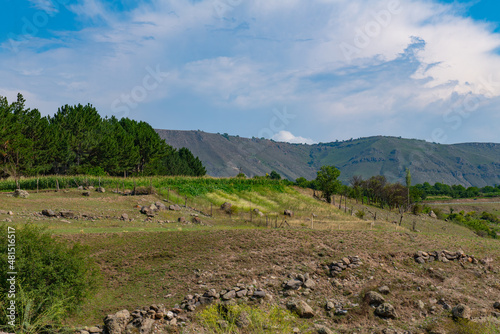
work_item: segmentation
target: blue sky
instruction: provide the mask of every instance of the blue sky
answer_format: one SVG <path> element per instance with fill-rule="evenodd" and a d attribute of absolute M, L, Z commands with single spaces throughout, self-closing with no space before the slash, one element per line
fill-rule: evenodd
<path fill-rule="evenodd" d="M 0 15 L 0 94 L 12 101 L 19 91 L 24 95 L 30 108 L 37 108 L 45 115 L 52 114 L 64 104 L 91 103 L 104 115 L 146 120 L 156 128 L 218 132 L 250 137 L 263 137 L 292 142 L 324 142 L 377 135 L 401 136 L 443 143 L 474 142 L 500 142 L 500 2 L 496 0 L 470 1 L 392 0 L 102 0 L 4 0 Z"/>

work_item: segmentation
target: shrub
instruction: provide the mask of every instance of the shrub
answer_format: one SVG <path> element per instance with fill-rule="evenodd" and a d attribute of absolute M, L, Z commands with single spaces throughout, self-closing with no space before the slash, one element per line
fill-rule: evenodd
<path fill-rule="evenodd" d="M 97 289 L 100 277 L 98 268 L 88 254 L 87 249 L 79 244 L 70 245 L 53 239 L 46 230 L 29 224 L 15 231 L 15 270 L 18 274 L 16 278 L 16 297 L 18 312 L 16 332 L 36 332 L 35 328 L 40 328 L 50 323 L 57 325 L 63 316 L 74 310 Z M 8 268 L 8 258 L 7 225 L 0 225 L 0 268 Z M 0 287 L 0 309 L 0 324 L 6 324 L 6 303 L 9 302 L 7 285 L 3 283 Z M 5 283 L 8 277 L 6 269 L 0 272 L 0 280 Z M 10 326 L 4 329 L 12 330 Z"/>
<path fill-rule="evenodd" d="M 298 327 L 305 330 L 300 326 L 298 317 L 289 311 L 276 306 L 268 306 L 264 309 L 242 304 L 236 305 L 218 304 L 214 304 L 203 310 L 197 317 L 202 326 L 206 329 L 208 333 L 262 333 L 267 332 L 269 328 L 272 328 L 272 333 L 292 333 L 294 327 Z"/>
<path fill-rule="evenodd" d="M 355 216 L 361 219 L 364 219 L 365 214 L 364 210 L 359 210 L 361 211 L 357 211 L 355 215 L 357 215 Z"/>

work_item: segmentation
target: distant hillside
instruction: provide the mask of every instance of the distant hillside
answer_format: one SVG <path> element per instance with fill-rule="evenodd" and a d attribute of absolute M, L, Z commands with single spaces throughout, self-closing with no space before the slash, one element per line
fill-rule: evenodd
<path fill-rule="evenodd" d="M 314 179 L 317 171 L 323 164 L 335 165 L 342 171 L 341 178 L 345 183 L 354 175 L 361 175 L 365 178 L 380 174 L 385 175 L 390 182 L 404 182 L 405 168 L 410 167 L 413 184 L 427 182 L 433 184 L 437 182 L 482 187 L 486 185 L 500 184 L 500 144 L 488 143 L 472 143 L 448 145 L 436 144 L 418 140 L 378 136 L 340 142 L 324 143 L 312 145 L 283 143 L 269 140 L 253 138 L 253 139 L 194 131 L 156 130 L 167 143 L 177 148 L 186 147 L 203 162 L 209 175 L 221 177 L 237 175 L 240 170 L 248 176 L 261 175 L 275 170 L 288 179 L 293 180 L 302 176 L 308 179 Z"/>

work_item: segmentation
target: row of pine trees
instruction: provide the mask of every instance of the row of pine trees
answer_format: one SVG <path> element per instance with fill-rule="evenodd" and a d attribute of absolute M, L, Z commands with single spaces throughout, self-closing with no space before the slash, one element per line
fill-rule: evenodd
<path fill-rule="evenodd" d="M 102 118 L 92 105 L 62 106 L 54 116 L 42 117 L 37 109 L 27 109 L 22 95 L 18 94 L 17 101 L 9 104 L 6 98 L 0 96 L 0 177 L 11 177 L 59 174 L 81 174 L 118 176 L 129 175 L 174 175 L 201 176 L 206 174 L 206 170 L 199 159 L 186 148 L 176 149 L 166 144 L 148 123 L 135 121 L 127 118 L 118 119 L 113 116 L 109 118 Z"/>

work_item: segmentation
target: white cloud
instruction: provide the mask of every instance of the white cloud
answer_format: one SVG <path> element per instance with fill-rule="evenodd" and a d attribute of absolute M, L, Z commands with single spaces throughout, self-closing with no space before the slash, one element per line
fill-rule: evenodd
<path fill-rule="evenodd" d="M 311 139 L 293 135 L 291 132 L 287 131 L 281 131 L 277 133 L 270 139 L 272 139 L 279 142 L 285 142 L 299 144 L 313 144 L 316 142 L 315 141 Z"/>
<path fill-rule="evenodd" d="M 103 0 L 83 0 L 69 7 L 85 27 L 79 31 L 59 31 L 51 38 L 44 39 L 42 33 L 20 46 L 20 53 L 12 54 L 0 51 L 0 74 L 4 79 L 0 91 L 23 91 L 44 106 L 91 102 L 104 112 L 109 112 L 112 102 L 142 83 L 147 65 L 154 68 L 158 63 L 169 76 L 136 110 L 147 109 L 152 102 L 164 105 L 164 109 L 153 111 L 163 113 L 186 96 L 194 97 L 206 105 L 204 114 L 223 110 L 244 121 L 255 116 L 249 110 L 271 110 L 276 107 L 289 106 L 294 108 L 303 122 L 320 123 L 324 128 L 320 134 L 311 130 L 303 135 L 321 140 L 339 132 L 354 138 L 372 130 L 373 122 L 360 126 L 358 119 L 377 117 L 381 124 L 389 124 L 396 115 L 402 119 L 419 114 L 446 114 L 452 106 L 450 99 L 455 96 L 480 95 L 488 98 L 481 103 L 488 104 L 490 99 L 500 96 L 500 57 L 496 51 L 500 46 L 500 37 L 489 25 L 462 16 L 457 4 L 442 4 L 429 0 L 289 0 L 223 1 L 225 8 L 218 8 L 215 1 L 156 0 L 141 2 L 130 12 L 114 13 Z M 38 6 L 49 6 L 49 0 L 31 0 Z M 352 46 L 348 60 L 342 46 Z M 289 128 L 296 133 L 296 124 Z M 192 124 L 193 129 L 204 126 Z M 186 119 L 185 129 L 191 125 Z M 43 110 L 45 114 L 56 110 Z"/>

